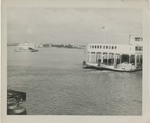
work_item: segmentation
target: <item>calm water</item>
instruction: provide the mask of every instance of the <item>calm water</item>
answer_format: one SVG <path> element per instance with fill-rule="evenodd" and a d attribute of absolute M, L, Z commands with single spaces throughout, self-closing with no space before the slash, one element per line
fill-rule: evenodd
<path fill-rule="evenodd" d="M 142 72 L 134 72 L 130 73 L 124 72 L 123 73 L 108 71 L 101 71 L 86 69 L 82 69 L 82 63 L 84 55 L 83 50 L 75 49 L 51 48 L 47 48 L 39 49 L 39 52 L 14 52 L 15 47 L 8 47 L 8 86 L 13 89 L 26 92 L 27 94 L 27 99 L 24 104 L 26 108 L 29 115 L 142 115 Z"/>

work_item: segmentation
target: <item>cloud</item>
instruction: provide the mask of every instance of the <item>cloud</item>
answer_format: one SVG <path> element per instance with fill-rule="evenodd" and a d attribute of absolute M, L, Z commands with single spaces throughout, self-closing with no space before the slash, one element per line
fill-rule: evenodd
<path fill-rule="evenodd" d="M 91 8 L 9 8 L 8 11 L 8 42 L 13 42 L 27 40 L 34 42 L 40 42 L 44 40 L 56 42 L 69 43 L 74 42 L 76 39 L 77 43 L 88 43 L 92 41 L 90 40 L 97 42 L 103 40 L 103 33 L 98 30 L 100 29 L 98 29 L 100 25 L 105 25 L 107 30 L 107 39 L 110 43 L 119 42 L 124 43 L 128 43 L 128 36 L 132 33 L 139 35 L 137 34 L 142 34 L 142 11 L 137 9 L 113 9 Z"/>

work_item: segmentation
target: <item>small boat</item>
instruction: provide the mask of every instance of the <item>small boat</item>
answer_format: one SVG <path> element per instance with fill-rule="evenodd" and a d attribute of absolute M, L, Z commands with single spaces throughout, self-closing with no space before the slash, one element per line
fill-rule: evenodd
<path fill-rule="evenodd" d="M 32 49 L 31 52 L 38 52 L 38 50 L 36 49 Z"/>
<path fill-rule="evenodd" d="M 9 89 L 7 91 L 7 114 L 10 115 L 26 115 L 27 113 L 26 108 L 21 104 L 26 101 L 26 93 L 24 92 L 17 91 Z"/>
<path fill-rule="evenodd" d="M 85 55 L 85 59 L 83 62 L 83 68 L 92 68 L 102 70 L 123 71 L 121 72 L 130 72 L 142 70 L 143 52 L 143 46 L 141 45 L 141 41 L 140 43 L 135 42 L 137 43 L 131 45 L 107 44 L 102 44 L 98 43 L 88 44 L 86 48 Z M 138 37 L 140 38 L 135 37 L 136 40 L 137 38 L 139 42 L 142 38 Z M 133 40 L 133 37 L 132 38 Z"/>

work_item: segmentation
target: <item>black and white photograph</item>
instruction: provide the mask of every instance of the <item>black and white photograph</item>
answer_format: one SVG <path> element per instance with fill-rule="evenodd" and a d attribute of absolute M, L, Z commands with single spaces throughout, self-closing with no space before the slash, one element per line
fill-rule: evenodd
<path fill-rule="evenodd" d="M 144 68 L 143 70 L 144 56 L 145 43 L 143 21 L 143 9 L 139 8 L 117 7 L 67 7 L 33 7 L 29 6 L 25 7 L 11 6 L 13 7 L 7 7 L 7 23 L 7 40 L 6 44 L 7 58 L 7 67 L 6 108 L 6 116 L 16 116 L 20 115 L 25 116 L 41 115 L 52 116 L 143 116 L 143 76 Z"/>

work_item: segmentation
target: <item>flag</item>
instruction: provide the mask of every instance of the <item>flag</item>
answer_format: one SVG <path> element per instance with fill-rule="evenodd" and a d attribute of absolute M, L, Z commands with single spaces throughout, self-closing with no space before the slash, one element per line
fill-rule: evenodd
<path fill-rule="evenodd" d="M 104 25 L 100 27 L 100 31 L 105 31 L 105 25 Z"/>

